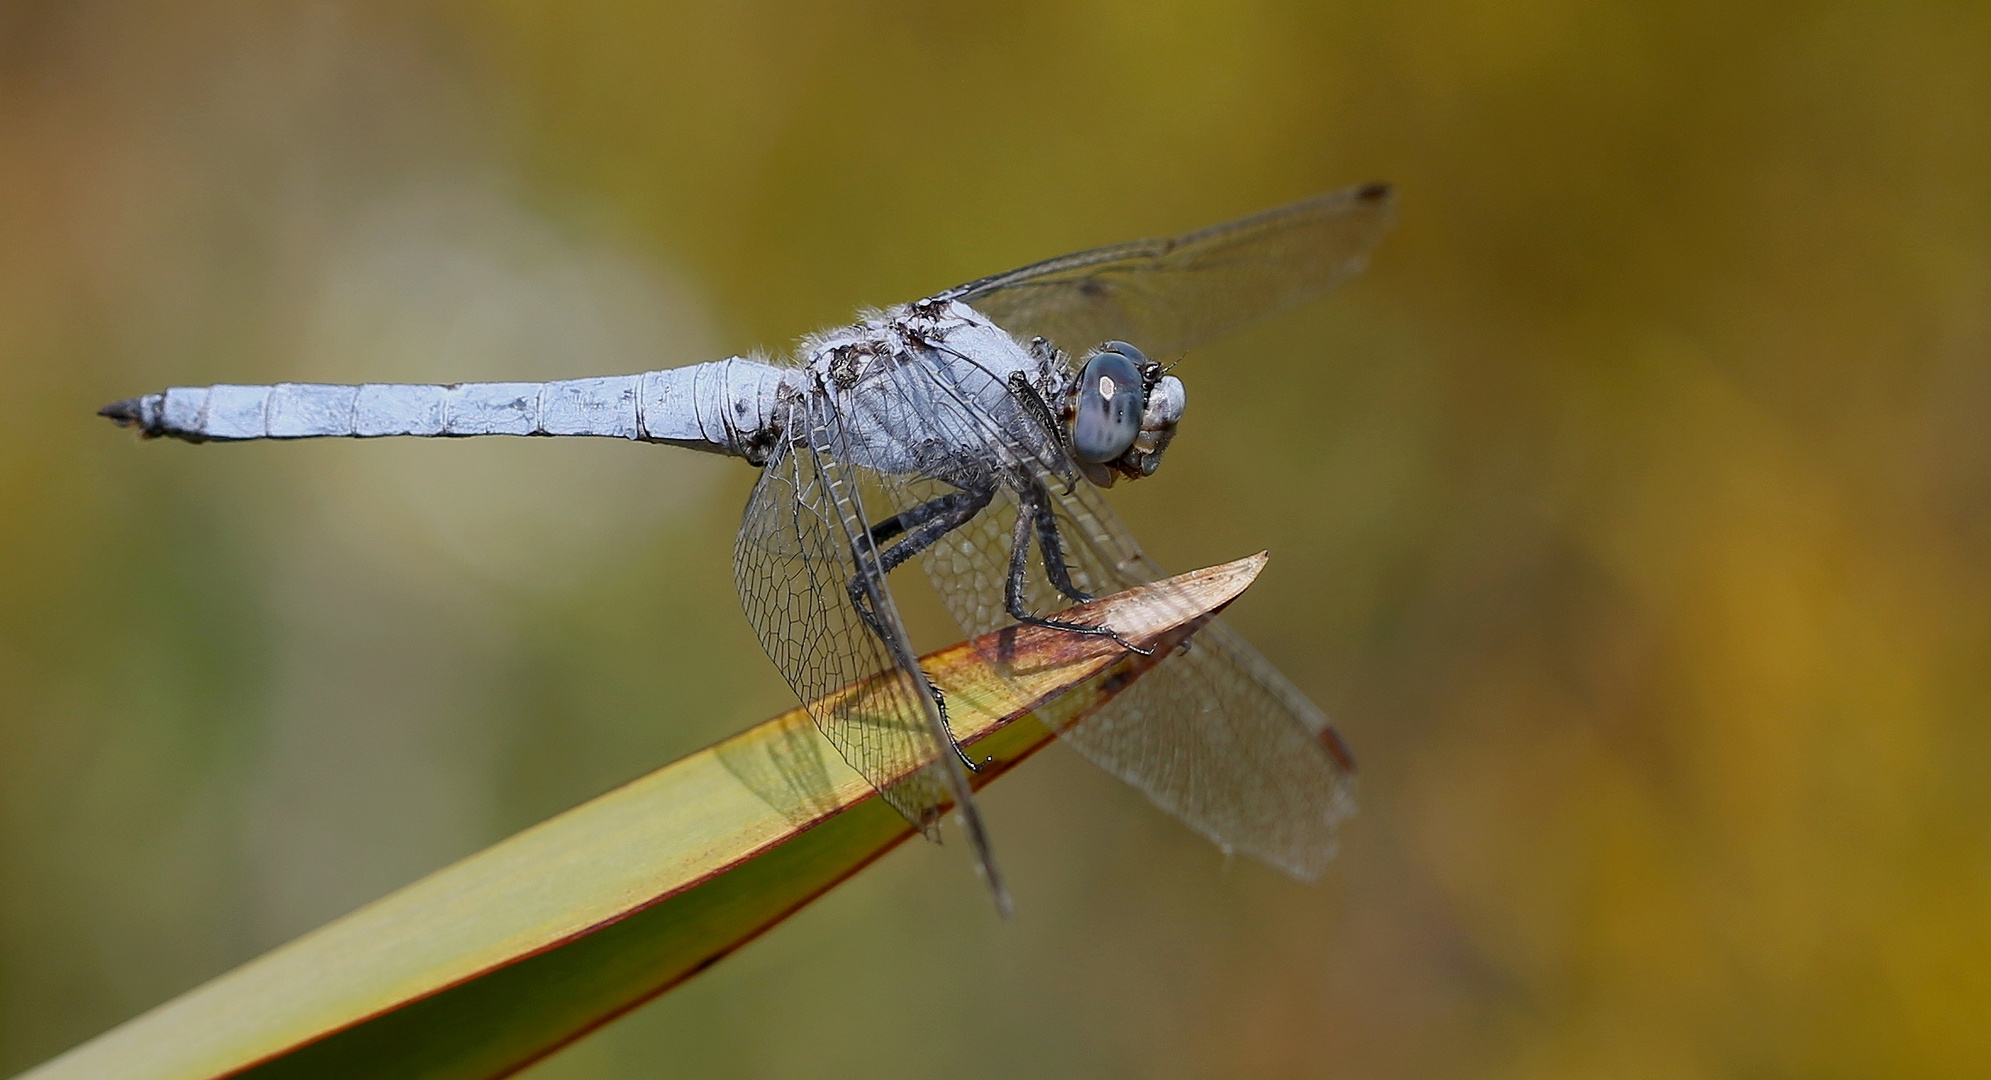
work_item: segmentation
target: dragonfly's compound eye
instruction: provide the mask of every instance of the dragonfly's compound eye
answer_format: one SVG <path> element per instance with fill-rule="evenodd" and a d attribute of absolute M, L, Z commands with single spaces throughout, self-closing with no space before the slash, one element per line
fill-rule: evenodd
<path fill-rule="evenodd" d="M 1083 463 L 1098 464 L 1114 461 L 1126 453 L 1140 434 L 1146 396 L 1142 374 L 1135 360 L 1119 349 L 1122 343 L 1114 342 L 1088 359 L 1082 369 L 1075 413 L 1072 420 L 1072 441 L 1076 457 Z"/>

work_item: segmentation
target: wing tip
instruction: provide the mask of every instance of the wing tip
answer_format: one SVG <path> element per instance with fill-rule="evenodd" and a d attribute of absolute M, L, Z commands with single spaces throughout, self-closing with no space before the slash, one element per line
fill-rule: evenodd
<path fill-rule="evenodd" d="M 1316 738 L 1339 767 L 1348 774 L 1353 774 L 1358 771 L 1353 755 L 1334 727 L 1330 725 L 1317 732 Z"/>
<path fill-rule="evenodd" d="M 1357 186 L 1352 193 L 1354 201 L 1377 204 L 1393 201 L 1395 184 L 1389 182 L 1370 182 Z"/>

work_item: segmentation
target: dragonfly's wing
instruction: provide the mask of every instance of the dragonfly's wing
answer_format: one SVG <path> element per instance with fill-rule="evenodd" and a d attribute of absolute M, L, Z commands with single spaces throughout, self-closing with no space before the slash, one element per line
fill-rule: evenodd
<path fill-rule="evenodd" d="M 1248 853 L 1303 880 L 1323 874 L 1335 850 L 1337 822 L 1353 811 L 1353 760 L 1321 712 L 1252 647 L 1221 621 L 1211 620 L 1191 639 L 1188 649 L 1161 664 L 1091 717 L 1060 734 L 1087 758 L 1130 783 L 1225 850 Z M 1075 588 L 1098 596 L 1164 579 L 1165 572 L 1146 557 L 1094 487 L 1082 482 L 1066 488 L 1047 443 L 1013 440 L 1004 426 L 988 425 L 990 448 L 1033 472 L 1053 501 L 1065 560 Z M 921 554 L 922 564 L 955 619 L 973 636 L 1010 624 L 1004 592 L 1019 501 L 1006 489 L 981 515 Z M 1072 603 L 1050 584 L 1041 549 L 1033 540 L 1022 596 L 1032 614 L 1048 615 Z"/>
<path fill-rule="evenodd" d="M 1372 184 L 1319 195 L 1287 206 L 1180 236 L 1134 241 L 1070 254 L 962 285 L 941 295 L 971 305 L 1020 338 L 1042 336 L 1074 355 L 1112 338 L 1128 341 L 1164 360 L 1257 318 L 1288 308 L 1327 290 L 1358 271 L 1392 220 L 1394 198 L 1388 185 Z"/>
<path fill-rule="evenodd" d="M 788 406 L 785 430 L 793 434 L 772 453 L 749 500 L 735 549 L 734 576 L 747 616 L 765 650 L 841 755 L 897 810 L 931 838 L 937 838 L 939 810 L 955 792 L 948 766 L 958 767 L 945 740 L 938 711 L 917 668 L 882 574 L 874 573 L 858 478 L 850 467 L 836 415 L 824 406 L 799 401 Z M 855 605 L 859 599 L 872 606 L 891 640 L 872 631 Z M 958 793 L 965 809 L 972 812 L 963 775 Z"/>
<path fill-rule="evenodd" d="M 1337 823 L 1353 811 L 1354 761 L 1323 713 L 1241 636 L 1217 618 L 1197 633 L 1187 651 L 1164 663 L 1097 714 L 1062 735 L 1087 758 L 1130 783 L 1224 849 L 1245 852 L 1304 880 L 1321 876 L 1335 852 Z M 1060 498 L 1061 532 L 1088 573 L 1110 580 L 1109 591 L 1165 578 L 1165 572 L 1142 552 L 1096 489 L 1084 483 Z"/>

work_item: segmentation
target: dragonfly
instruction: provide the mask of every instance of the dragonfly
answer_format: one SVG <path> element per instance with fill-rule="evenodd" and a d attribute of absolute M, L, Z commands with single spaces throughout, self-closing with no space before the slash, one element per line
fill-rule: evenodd
<path fill-rule="evenodd" d="M 1133 653 L 1146 651 L 1106 626 L 1058 616 L 1076 602 L 1165 579 L 1100 493 L 1155 474 L 1187 404 L 1177 367 L 1190 350 L 1247 323 L 1316 297 L 1360 271 L 1394 217 L 1391 187 L 1371 184 L 1329 192 L 1196 232 L 1084 250 L 979 279 L 805 338 L 786 362 L 751 355 L 638 374 L 532 383 L 219 385 L 173 388 L 107 405 L 100 413 L 147 436 L 201 442 L 328 437 L 610 436 L 742 458 L 760 469 L 737 536 L 733 566 L 738 595 L 762 647 L 837 751 L 915 828 L 938 841 L 943 810 L 952 805 L 984 878 L 1004 914 L 1011 904 L 970 786 L 976 762 L 953 740 L 944 695 L 920 668 L 890 586 L 893 572 L 916 559 L 952 616 L 971 637 L 1020 623 L 1109 639 Z M 1319 708 L 1222 620 L 1214 620 L 1100 710 L 1058 732 L 1068 744 L 1215 843 L 1307 881 L 1320 877 L 1334 855 L 1338 823 L 1353 811 L 1354 758 Z"/>

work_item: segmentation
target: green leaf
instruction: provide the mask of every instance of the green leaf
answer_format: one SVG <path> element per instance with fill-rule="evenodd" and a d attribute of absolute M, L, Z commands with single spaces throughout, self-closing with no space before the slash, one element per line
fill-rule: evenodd
<path fill-rule="evenodd" d="M 35 1080 L 66 1078 L 493 1077 L 517 1070 L 697 973 L 892 849 L 913 832 L 839 756 L 799 708 L 535 826 L 221 976 L 25 1074 Z M 1113 626 L 1125 638 L 1155 646 L 1151 659 L 1128 653 L 1107 639 L 1019 626 L 931 653 L 921 665 L 947 694 L 956 737 L 989 762 L 973 779 L 979 788 L 1049 742 L 1053 730 L 1088 715 L 1158 662 L 1247 586 L 1266 561 L 1262 554 L 1079 606 L 1069 617 Z"/>

